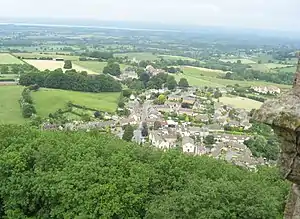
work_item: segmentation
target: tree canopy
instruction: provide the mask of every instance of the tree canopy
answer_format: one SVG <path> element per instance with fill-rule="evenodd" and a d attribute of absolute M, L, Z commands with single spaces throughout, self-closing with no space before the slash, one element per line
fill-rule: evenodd
<path fill-rule="evenodd" d="M 77 72 L 74 70 L 66 71 L 65 73 L 60 69 L 56 69 L 58 70 L 39 72 L 40 71 L 26 73 L 21 75 L 19 83 L 22 85 L 27 86 L 33 85 L 35 84 L 41 87 L 69 90 L 89 92 L 117 92 L 121 91 L 121 84 L 113 78 L 107 75 L 102 74 L 100 75 L 96 75 L 90 76 L 83 72 Z"/>
<path fill-rule="evenodd" d="M 289 187 L 287 183 L 281 180 L 276 168 L 259 168 L 257 172 L 250 172 L 230 164 L 207 157 L 197 157 L 185 155 L 175 150 L 164 152 L 145 146 L 141 146 L 120 140 L 115 137 L 97 132 L 52 132 L 42 131 L 20 126 L 2 125 L 0 129 L 0 218 L 14 219 L 19 218 L 119 218 L 143 218 L 147 219 L 162 218 L 170 219 L 185 218 L 245 219 L 282 218 L 284 203 Z"/>

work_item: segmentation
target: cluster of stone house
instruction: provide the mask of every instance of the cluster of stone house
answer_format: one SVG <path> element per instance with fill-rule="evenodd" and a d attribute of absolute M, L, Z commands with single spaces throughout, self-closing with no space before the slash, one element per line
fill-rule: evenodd
<path fill-rule="evenodd" d="M 145 69 L 146 71 L 149 75 L 154 76 L 160 73 L 167 73 L 165 71 L 161 69 L 157 69 L 152 66 L 153 65 L 148 65 L 148 67 L 147 65 Z"/>
<path fill-rule="evenodd" d="M 275 86 L 252 86 L 251 89 L 256 92 L 262 94 L 280 94 L 281 92 L 280 88 L 279 88 Z"/>

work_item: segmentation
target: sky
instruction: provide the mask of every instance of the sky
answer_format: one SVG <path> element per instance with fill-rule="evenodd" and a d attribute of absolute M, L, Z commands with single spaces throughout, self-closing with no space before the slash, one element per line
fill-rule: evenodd
<path fill-rule="evenodd" d="M 300 0 L 0 0 L 0 13 L 1 17 L 37 18 L 41 17 L 52 18 L 73 18 L 112 21 L 128 21 L 157 22 L 169 24 L 183 24 L 204 26 L 219 26 L 240 27 L 270 29 L 287 30 L 300 29 L 299 8 L 300 10 Z"/>

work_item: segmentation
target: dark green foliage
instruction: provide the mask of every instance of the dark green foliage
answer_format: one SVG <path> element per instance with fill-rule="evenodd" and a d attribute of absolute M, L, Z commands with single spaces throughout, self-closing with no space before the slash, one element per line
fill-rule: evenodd
<path fill-rule="evenodd" d="M 175 76 L 171 76 L 169 75 L 167 79 L 167 80 L 166 84 L 169 90 L 172 90 L 176 88 L 177 87 L 177 83 L 174 77 Z"/>
<path fill-rule="evenodd" d="M 77 72 L 74 70 L 67 71 L 66 73 L 63 73 L 61 69 L 58 69 L 54 71 L 47 71 L 35 73 L 35 72 L 30 73 L 22 74 L 20 78 L 20 84 L 27 86 L 35 84 L 39 85 L 41 87 L 69 90 L 77 91 L 92 92 L 121 92 L 121 84 L 111 77 L 107 75 L 95 75 L 91 76 L 81 72 Z"/>
<path fill-rule="evenodd" d="M 205 137 L 204 142 L 205 144 L 209 145 L 213 145 L 215 142 L 214 136 L 213 135 L 209 135 Z"/>
<path fill-rule="evenodd" d="M 132 140 L 134 133 L 133 133 L 134 131 L 133 127 L 129 124 L 127 125 L 126 126 L 124 130 L 124 133 L 122 139 L 123 137 L 123 140 L 130 142 Z"/>
<path fill-rule="evenodd" d="M 247 131 L 255 135 L 247 141 L 245 141 L 245 143 L 249 148 L 252 152 L 255 157 L 263 157 L 269 160 L 276 160 L 278 159 L 279 149 L 279 142 L 272 129 L 268 126 L 264 124 L 260 123 L 253 123 L 251 128 Z"/>
<path fill-rule="evenodd" d="M 96 58 L 98 59 L 105 60 L 113 58 L 113 54 L 109 52 L 91 51 L 93 52 L 82 53 L 81 56 L 86 57 Z M 81 58 L 81 60 L 85 61 L 84 58 Z"/>
<path fill-rule="evenodd" d="M 131 96 L 132 92 L 132 90 L 128 89 L 124 89 L 122 92 L 123 96 L 129 98 Z"/>
<path fill-rule="evenodd" d="M 33 105 L 33 101 L 31 95 L 31 90 L 29 88 L 25 88 L 22 93 L 19 101 L 22 112 L 23 117 L 25 118 L 29 118 L 34 114 L 36 114 L 36 110 L 34 106 Z"/>
<path fill-rule="evenodd" d="M 178 84 L 180 88 L 181 87 L 184 88 L 189 87 L 189 84 L 186 78 L 181 78 Z"/>
<path fill-rule="evenodd" d="M 150 79 L 150 77 L 148 73 L 144 72 L 139 75 L 139 79 L 144 83 L 145 86 L 147 83 Z"/>
<path fill-rule="evenodd" d="M 19 218 L 27 219 L 36 218 L 130 218 L 201 219 L 213 218 L 218 219 L 265 219 L 282 218 L 284 203 L 289 187 L 285 182 L 280 179 L 277 168 L 261 168 L 256 172 L 251 172 L 211 158 L 187 156 L 177 151 L 162 152 L 145 146 L 141 147 L 132 143 L 127 143 L 114 137 L 94 132 L 87 133 L 81 132 L 44 132 L 19 126 L 0 126 L 0 218 L 14 219 Z"/>
<path fill-rule="evenodd" d="M 167 82 L 168 76 L 168 74 L 160 73 L 156 75 L 151 78 L 147 84 L 147 88 L 152 89 L 161 89 L 163 85 Z"/>
<path fill-rule="evenodd" d="M 108 62 L 107 66 L 104 67 L 103 72 L 105 74 L 109 74 L 114 76 L 118 76 L 121 75 L 120 65 L 117 63 L 112 62 Z"/>
<path fill-rule="evenodd" d="M 64 67 L 64 69 L 72 69 L 72 62 L 69 60 L 65 60 Z"/>

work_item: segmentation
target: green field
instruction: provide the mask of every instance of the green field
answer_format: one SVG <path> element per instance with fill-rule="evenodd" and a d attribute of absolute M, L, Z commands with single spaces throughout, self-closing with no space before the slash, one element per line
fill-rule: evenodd
<path fill-rule="evenodd" d="M 238 60 L 240 60 L 242 64 L 255 64 L 256 62 L 252 60 L 243 58 L 239 59 L 237 58 L 235 59 L 220 59 L 220 61 L 226 62 L 237 63 Z"/>
<path fill-rule="evenodd" d="M 288 72 L 295 73 L 296 71 L 296 66 L 292 66 L 294 67 L 290 67 L 280 68 L 279 71 L 282 72 Z"/>
<path fill-rule="evenodd" d="M 82 67 L 97 73 L 102 73 L 104 68 L 107 64 L 107 62 L 90 61 L 74 61 L 76 62 L 72 62 L 75 64 Z M 122 64 L 120 64 L 120 67 L 122 71 L 127 67 L 128 67 L 128 65 Z"/>
<path fill-rule="evenodd" d="M 21 57 L 29 59 L 30 58 L 40 58 L 45 57 L 58 58 L 62 58 L 66 60 L 70 60 L 75 61 L 79 60 L 79 56 L 62 55 L 58 55 L 55 53 L 46 53 L 48 54 L 41 53 L 43 54 L 36 52 L 32 52 L 34 53 L 15 53 L 13 54 L 17 57 Z"/>
<path fill-rule="evenodd" d="M 146 53 L 123 53 L 115 54 L 116 57 L 123 57 L 127 56 L 129 59 L 144 60 L 154 60 L 158 59 L 157 55 L 152 55 L 154 54 L 150 53 L 144 52 Z"/>
<path fill-rule="evenodd" d="M 228 85 L 232 85 L 239 84 L 240 86 L 244 86 L 261 85 L 271 85 L 276 86 L 280 88 L 286 89 L 291 87 L 290 85 L 278 84 L 271 83 L 262 81 L 245 81 L 231 80 L 213 77 L 210 77 L 185 74 L 177 74 L 175 75 L 174 75 L 176 80 L 179 81 L 181 77 L 182 78 L 186 78 L 188 81 L 190 85 L 195 86 L 202 87 L 206 86 L 217 87 L 224 87 Z"/>
<path fill-rule="evenodd" d="M 0 53 L 0 65 L 3 64 L 1 65 L 6 64 L 25 64 L 22 61 L 10 54 L 6 53 Z"/>
<path fill-rule="evenodd" d="M 19 101 L 23 87 L 19 86 L 0 86 L 0 124 L 21 124 L 25 123 L 26 120 L 22 117 L 21 109 L 18 101 Z"/>
<path fill-rule="evenodd" d="M 197 60 L 189 57 L 179 56 L 165 55 L 158 55 L 159 59 L 161 57 L 165 59 L 172 60 L 186 60 L 191 61 L 195 61 Z"/>
<path fill-rule="evenodd" d="M 237 108 L 240 108 L 248 110 L 255 109 L 257 109 L 261 107 L 262 103 L 251 99 L 240 97 L 223 97 L 219 98 L 222 103 L 227 105 L 231 105 Z"/>
<path fill-rule="evenodd" d="M 183 71 L 185 75 L 196 76 L 203 76 L 216 77 L 225 74 L 225 72 L 221 70 L 215 70 L 206 68 L 194 67 L 189 66 L 185 66 L 184 68 L 183 66 Z"/>
<path fill-rule="evenodd" d="M 71 91 L 51 89 L 42 89 L 37 92 L 33 92 L 32 95 L 36 109 L 38 114 L 43 117 L 48 117 L 49 113 L 53 113 L 59 109 L 64 109 L 69 101 L 75 104 L 105 111 L 110 112 L 114 112 L 117 107 L 117 102 L 120 94 L 116 92 L 117 93 L 87 93 Z"/>
<path fill-rule="evenodd" d="M 292 67 L 289 65 L 281 64 L 271 63 L 268 63 L 264 64 L 252 64 L 252 69 L 264 72 L 269 72 L 275 69 L 279 69 L 283 68 Z"/>

